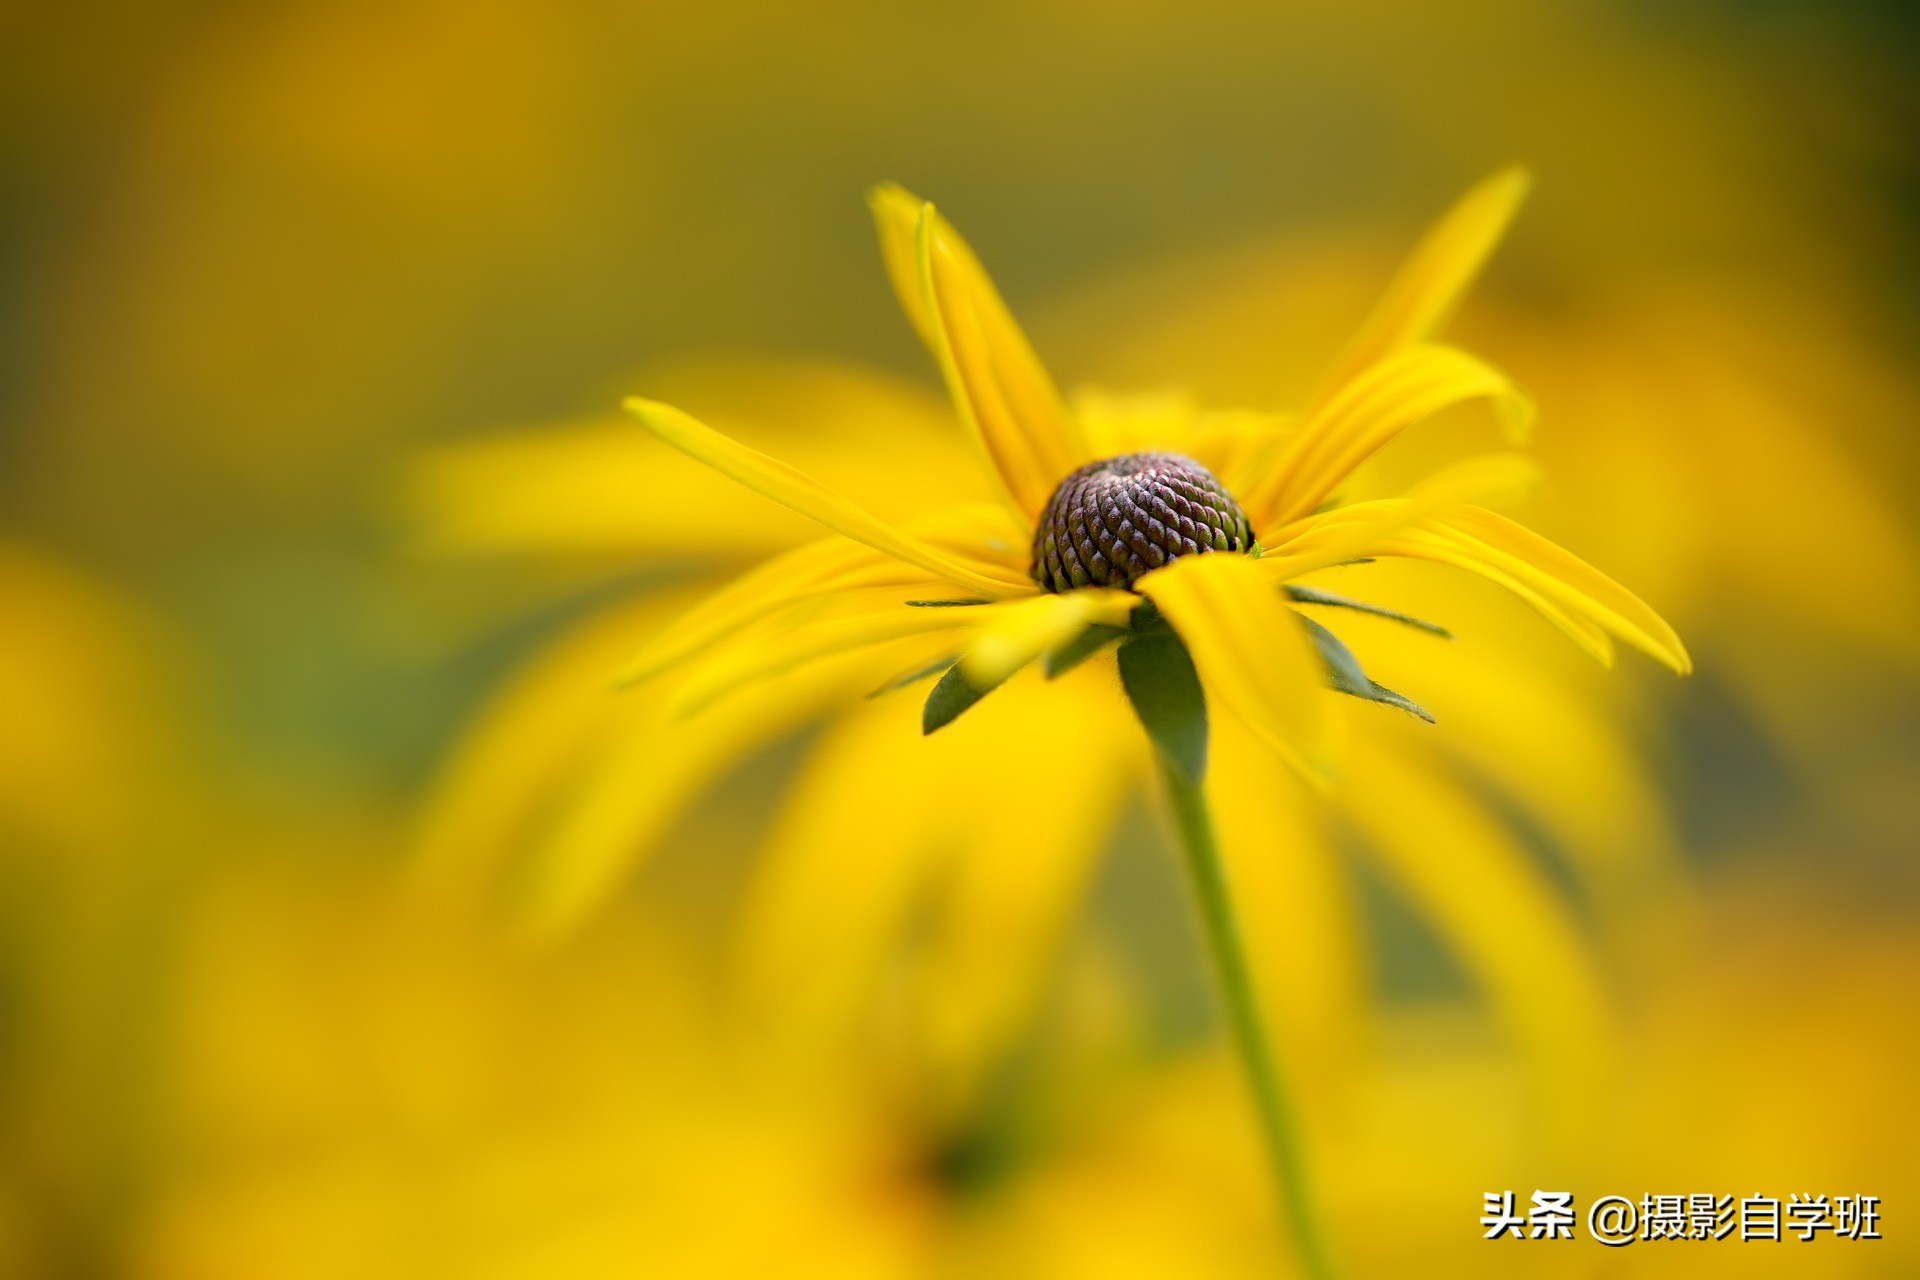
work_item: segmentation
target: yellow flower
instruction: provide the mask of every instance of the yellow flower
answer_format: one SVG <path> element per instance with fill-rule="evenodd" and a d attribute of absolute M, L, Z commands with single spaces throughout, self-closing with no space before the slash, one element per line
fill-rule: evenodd
<path fill-rule="evenodd" d="M 1502 373 L 1433 337 L 1503 230 L 1527 185 L 1523 173 L 1509 170 L 1471 191 L 1424 241 L 1299 420 L 1254 413 L 1209 414 L 1114 400 L 1068 408 L 971 251 L 932 207 L 889 185 L 872 196 L 886 265 L 907 315 L 938 361 L 955 405 L 1000 500 L 997 506 L 953 505 L 889 523 L 797 470 L 715 431 L 668 404 L 635 398 L 627 406 L 653 434 L 719 472 L 841 535 L 803 546 L 763 566 L 659 634 L 629 666 L 633 681 L 677 671 L 673 710 L 690 714 L 746 686 L 831 657 L 919 639 L 958 663 L 927 704 L 929 732 L 1036 659 L 1066 669 L 1103 641 L 1164 619 L 1189 653 L 1210 704 L 1229 709 L 1268 746 L 1312 776 L 1328 769 L 1329 704 L 1320 686 L 1410 707 L 1368 679 L 1323 626 L 1300 627 L 1285 602 L 1365 610 L 1367 606 L 1299 585 L 1300 578 L 1335 565 L 1385 556 L 1434 560 L 1481 575 L 1514 592 L 1604 663 L 1616 638 L 1684 673 L 1689 659 L 1673 630 L 1635 596 L 1567 552 L 1472 501 L 1523 485 L 1527 468 L 1509 455 L 1479 459 L 1433 477 L 1401 498 L 1342 502 L 1337 491 L 1353 470 L 1406 429 L 1463 401 L 1490 400 L 1513 437 L 1525 435 L 1532 408 Z"/>
<path fill-rule="evenodd" d="M 1336 863 L 1344 849 L 1360 848 L 1438 930 L 1559 1098 L 1575 1099 L 1598 1066 L 1605 1002 L 1577 923 L 1508 823 L 1504 803 L 1549 834 L 1587 880 L 1648 868 L 1663 848 L 1659 805 L 1611 714 L 1490 622 L 1443 666 L 1431 666 L 1432 636 L 1370 613 L 1343 610 L 1401 688 L 1430 671 L 1442 732 L 1387 713 L 1354 717 L 1334 806 L 1314 806 L 1273 774 L 1274 748 L 1312 774 L 1332 756 L 1325 668 L 1281 592 L 1326 599 L 1299 579 L 1344 560 L 1393 555 L 1457 563 L 1514 590 L 1602 659 L 1615 635 L 1684 668 L 1684 650 L 1651 610 L 1576 559 L 1463 498 L 1525 478 L 1511 457 L 1473 462 L 1399 499 L 1328 503 L 1344 475 L 1408 424 L 1462 400 L 1491 399 L 1520 429 L 1527 407 L 1504 376 L 1430 337 L 1499 236 L 1525 184 L 1513 173 L 1479 187 L 1429 237 L 1303 415 L 1198 411 L 1174 396 L 1081 395 L 1068 412 L 958 237 L 903 192 L 876 195 L 888 260 L 915 323 L 943 356 L 978 454 L 1007 461 L 969 475 L 907 388 L 822 370 L 715 368 L 681 383 L 681 397 L 723 409 L 731 440 L 661 404 L 639 406 L 654 429 L 844 534 L 787 550 L 669 623 L 685 596 L 623 602 L 576 629 L 510 685 L 452 762 L 427 816 L 427 867 L 460 871 L 509 860 L 508 882 L 537 926 L 558 930 L 599 904 L 723 767 L 829 716 L 772 826 L 741 927 L 743 989 L 799 1026 L 836 1026 L 872 1002 L 911 932 L 917 940 L 915 1017 L 962 1093 L 1021 1031 L 1116 820 L 1150 777 L 1151 761 L 1104 657 L 1060 673 L 1078 640 L 1117 640 L 1149 593 L 1185 639 L 1216 707 L 1211 790 L 1271 1018 L 1287 1029 L 1304 1084 L 1333 1086 L 1363 1003 L 1356 906 Z M 469 448 L 431 472 L 426 505 L 442 544 L 648 553 L 655 565 L 779 545 L 790 508 L 722 499 L 688 459 L 595 429 Z M 1032 531 L 1056 481 L 1092 458 L 1159 449 L 1200 461 L 1251 516 L 1262 555 L 1188 555 L 1124 588 L 1044 592 L 1028 574 Z M 918 742 L 912 700 L 859 694 L 958 657 L 971 688 L 1051 653 L 1050 670 L 1010 677 L 951 728 Z M 740 434 L 860 488 L 859 507 L 739 442 Z M 625 668 L 635 687 L 612 699 L 598 682 L 648 629 L 657 634 Z M 784 397 L 797 432 L 768 432 L 769 400 Z M 953 321 L 932 319 L 937 250 Z M 1489 619 L 1480 597 L 1418 599 Z M 1399 579 L 1393 563 L 1334 572 Z M 907 601 L 978 599 L 989 603 L 934 609 Z"/>

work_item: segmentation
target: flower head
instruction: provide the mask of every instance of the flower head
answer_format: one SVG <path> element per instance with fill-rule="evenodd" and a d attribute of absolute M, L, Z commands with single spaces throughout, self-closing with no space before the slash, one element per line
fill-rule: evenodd
<path fill-rule="evenodd" d="M 1402 572 L 1417 560 L 1464 568 L 1513 592 L 1605 663 L 1617 638 L 1684 669 L 1684 649 L 1650 608 L 1565 552 L 1479 505 L 1526 482 L 1530 468 L 1511 453 L 1469 460 L 1394 497 L 1357 501 L 1344 477 L 1409 426 L 1464 401 L 1487 401 L 1515 441 L 1528 429 L 1531 407 L 1502 374 L 1433 336 L 1506 224 L 1524 184 L 1512 173 L 1482 184 L 1441 220 L 1301 413 L 1199 410 L 1178 395 L 1079 392 L 1067 407 L 958 234 L 897 187 L 874 194 L 884 258 L 909 317 L 944 371 L 956 414 L 900 383 L 830 367 L 731 363 L 656 376 L 727 423 L 726 435 L 657 400 L 628 405 L 673 452 L 607 429 L 543 434 L 454 459 L 439 527 L 459 541 L 635 552 L 697 568 L 730 551 L 753 550 L 764 562 L 688 607 L 685 590 L 623 600 L 570 631 L 502 692 L 451 763 L 426 821 L 420 866 L 430 878 L 486 873 L 534 931 L 561 932 L 606 903 L 622 878 L 662 849 L 682 812 L 735 763 L 803 727 L 823 726 L 769 823 L 741 917 L 737 974 L 745 1003 L 811 1035 L 861 1016 L 906 962 L 922 984 L 914 1018 L 964 1093 L 1023 1034 L 1116 822 L 1153 779 L 1152 754 L 1130 721 L 1128 668 L 1172 653 L 1213 713 L 1196 741 L 1164 723 L 1155 744 L 1206 775 L 1274 1015 L 1328 1088 L 1360 1042 L 1364 924 L 1338 866 L 1350 852 L 1384 874 L 1461 960 L 1557 1098 L 1587 1097 L 1606 1045 L 1604 994 L 1580 927 L 1519 831 L 1543 832 L 1588 884 L 1656 873 L 1670 849 L 1658 799 L 1616 717 L 1486 609 L 1490 593 L 1439 594 L 1444 577 Z M 1253 540 L 1171 558 L 1137 576 L 1050 591 L 1033 574 L 1055 496 L 1077 473 L 1141 454 L 1171 455 L 1213 477 Z M 1447 730 L 1430 734 L 1383 709 L 1421 710 L 1377 681 L 1318 619 L 1345 619 L 1407 690 L 1428 675 Z M 1400 603 L 1476 625 L 1475 641 L 1432 665 L 1434 625 L 1327 589 L 1367 580 Z M 608 527 L 641 483 L 677 518 Z M 1342 773 L 1322 805 L 1281 775 L 1321 780 L 1336 756 Z M 605 698 L 600 675 L 626 657 L 627 696 Z M 744 438 L 840 480 L 835 489 L 743 442 Z M 1342 719 L 1328 688 L 1384 708 Z M 893 691 L 938 676 L 921 708 Z M 727 501 L 732 480 L 776 501 Z M 832 532 L 808 541 L 795 512 Z"/>
<path fill-rule="evenodd" d="M 1674 631 L 1631 593 L 1562 549 L 1479 504 L 1526 484 L 1532 469 L 1511 453 L 1470 460 L 1395 498 L 1346 502 L 1339 489 L 1355 469 L 1407 428 L 1464 401 L 1490 401 L 1516 443 L 1530 428 L 1532 406 L 1497 369 L 1432 338 L 1503 231 L 1527 186 L 1523 173 L 1510 170 L 1472 190 L 1425 240 L 1299 419 L 1259 414 L 1172 414 L 1144 442 L 1123 414 L 1068 407 L 970 249 L 932 206 L 888 185 L 872 196 L 885 261 L 906 314 L 939 363 L 956 409 L 1000 498 L 999 510 L 956 505 L 906 524 L 888 523 L 798 471 L 722 435 L 667 404 L 634 398 L 627 407 L 665 442 L 841 536 L 798 549 L 664 630 L 634 661 L 635 678 L 683 667 L 676 703 L 690 711 L 751 683 L 833 655 L 915 640 L 935 650 L 905 676 L 948 674 L 929 699 L 926 729 L 940 728 L 1023 667 L 1042 658 L 1053 675 L 1108 644 L 1169 630 L 1189 656 L 1209 702 L 1226 708 L 1307 775 L 1326 772 L 1328 711 L 1321 687 L 1418 711 L 1407 699 L 1370 681 L 1337 637 L 1289 607 L 1371 608 L 1300 583 L 1315 570 L 1384 556 L 1435 560 L 1490 579 L 1518 595 L 1604 663 L 1616 638 L 1684 673 L 1690 662 Z"/>
<path fill-rule="evenodd" d="M 1249 551 L 1253 543 L 1249 521 L 1215 477 L 1196 461 L 1169 452 L 1127 453 L 1081 466 L 1060 482 L 1036 526 L 1030 575 L 1045 589 L 1056 593 L 1095 585 L 1129 587 L 1141 577 L 1179 557 L 1211 551 Z"/>

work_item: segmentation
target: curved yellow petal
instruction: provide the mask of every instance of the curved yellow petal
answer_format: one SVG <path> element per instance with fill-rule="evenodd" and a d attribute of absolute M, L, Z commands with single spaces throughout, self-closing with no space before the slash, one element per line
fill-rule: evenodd
<path fill-rule="evenodd" d="M 1374 555 L 1424 559 L 1458 568 L 1496 583 L 1535 609 L 1579 647 L 1603 666 L 1610 667 L 1615 663 L 1613 641 L 1605 629 L 1579 612 L 1564 607 L 1559 601 L 1522 577 L 1518 577 L 1474 551 L 1432 530 L 1408 530 L 1374 544 Z"/>
<path fill-rule="evenodd" d="M 877 556 L 871 548 L 834 537 L 797 548 L 751 570 L 668 623 L 647 640 L 621 670 L 615 683 L 624 686 L 644 681 L 700 653 L 752 623 L 805 600 L 838 589 L 915 582 L 927 583 L 930 591 L 950 590 L 943 579 L 929 579 L 892 558 Z"/>
<path fill-rule="evenodd" d="M 1475 507 L 1456 507 L 1381 543 L 1374 553 L 1433 559 L 1460 566 L 1509 587 L 1591 650 L 1591 635 L 1596 628 L 1643 652 L 1683 675 L 1692 670 L 1691 659 L 1676 632 L 1651 608 L 1624 587 L 1559 546 L 1501 515 Z"/>
<path fill-rule="evenodd" d="M 1389 285 L 1379 304 L 1327 375 L 1320 400 L 1331 398 L 1349 378 L 1396 350 L 1438 333 L 1500 240 L 1532 184 L 1529 173 L 1515 165 L 1479 183 L 1456 202 L 1420 242 Z"/>
<path fill-rule="evenodd" d="M 797 470 L 726 437 L 672 406 L 633 396 L 623 404 L 653 434 L 742 484 L 845 536 L 954 583 L 993 598 L 1028 594 L 1033 590 L 1031 582 L 990 574 L 969 566 L 896 529 Z"/>
<path fill-rule="evenodd" d="M 1274 543 L 1256 563 L 1274 581 L 1284 581 L 1365 556 L 1381 541 L 1435 514 L 1466 504 L 1520 496 L 1538 484 L 1539 468 L 1531 459 L 1519 454 L 1490 454 L 1462 461 L 1428 477 L 1403 498 L 1360 502 L 1297 520 L 1277 531 Z"/>
<path fill-rule="evenodd" d="M 1504 515 L 1477 507 L 1461 507 L 1445 516 L 1444 525 L 1490 549 L 1502 561 L 1538 577 L 1543 590 L 1588 615 L 1621 640 L 1685 675 L 1692 670 L 1692 662 L 1678 634 L 1657 612 L 1622 585 L 1563 548 Z"/>
<path fill-rule="evenodd" d="M 964 616 L 992 608 L 919 608 L 897 605 L 878 611 L 857 612 L 785 629 L 770 635 L 749 636 L 720 650 L 713 658 L 691 672 L 671 693 L 666 706 L 670 717 L 690 717 L 744 687 L 763 682 L 818 661 L 915 636 L 968 629 L 976 621 Z"/>
<path fill-rule="evenodd" d="M 921 285 L 917 244 L 919 219 L 926 202 L 896 184 L 883 182 L 868 193 L 868 204 L 874 218 L 885 269 L 898 301 L 916 332 L 931 351 L 940 341 L 936 323 Z"/>
<path fill-rule="evenodd" d="M 996 610 L 997 616 L 979 632 L 959 659 L 963 671 L 978 688 L 994 686 L 1054 646 L 1064 643 L 1093 623 L 1123 627 L 1139 598 L 1126 591 L 1090 588 L 1059 594 L 1048 594 Z"/>
<path fill-rule="evenodd" d="M 1306 777 L 1320 783 L 1330 771 L 1331 703 L 1323 694 L 1324 676 L 1297 617 L 1281 603 L 1274 581 L 1246 556 L 1217 553 L 1184 557 L 1141 578 L 1135 586 L 1158 606 L 1188 648 L 1208 698 L 1210 712 L 1224 706 Z"/>
<path fill-rule="evenodd" d="M 1344 385 L 1287 440 L 1258 482 L 1240 497 L 1257 531 L 1303 517 L 1317 508 L 1355 468 L 1408 428 L 1448 408 L 1475 399 L 1491 399 L 1510 440 L 1523 441 L 1532 421 L 1532 405 L 1500 371 L 1453 347 L 1425 343 L 1393 351 Z"/>
<path fill-rule="evenodd" d="M 959 414 L 999 482 L 1004 500 L 1028 528 L 1060 479 L 1090 457 L 1084 436 L 984 269 L 959 234 L 928 205 L 896 187 L 882 187 L 871 200 L 888 269 L 903 306 L 939 364 Z M 912 273 L 906 274 L 907 245 L 912 247 Z"/>

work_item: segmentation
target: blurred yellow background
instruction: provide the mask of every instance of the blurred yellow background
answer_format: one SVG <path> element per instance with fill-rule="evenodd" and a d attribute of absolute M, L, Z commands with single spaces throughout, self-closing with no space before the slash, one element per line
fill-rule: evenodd
<path fill-rule="evenodd" d="M 891 299 L 860 198 L 874 181 L 901 180 L 963 225 L 1061 382 L 1275 408 L 1297 404 L 1424 223 L 1470 181 L 1517 159 L 1537 191 L 1455 329 L 1538 397 L 1545 485 L 1525 518 L 1644 595 L 1685 635 L 1698 670 L 1683 683 L 1631 661 L 1606 674 L 1514 609 L 1412 574 L 1394 590 L 1462 633 L 1440 656 L 1356 630 L 1380 679 L 1421 699 L 1494 783 L 1509 758 L 1547 798 L 1507 831 L 1577 943 L 1578 990 L 1522 981 L 1527 934 L 1471 951 L 1420 896 L 1356 859 L 1327 872 L 1353 937 L 1274 937 L 1266 962 L 1280 1021 L 1316 1037 L 1299 1051 L 1331 1231 L 1349 1274 L 1890 1276 L 1920 1271 L 1914 1240 L 1920 817 L 1919 242 L 1920 26 L 1873 3 L 1054 3 L 918 10 L 886 5 L 316 2 L 0 11 L 0 1276 L 1266 1276 L 1286 1266 L 1242 1099 L 1218 1041 L 1185 902 L 1144 798 L 1109 842 L 1027 1015 L 958 1100 L 890 1007 L 806 1048 L 729 1019 L 723 987 L 768 833 L 787 830 L 848 726 L 796 708 L 791 738 L 700 784 L 649 860 L 573 933 L 532 946 L 416 869 L 439 858 L 511 861 L 615 706 L 604 679 L 676 602 L 792 538 L 778 514 L 716 496 L 712 527 L 649 521 L 646 450 L 606 470 L 619 395 L 640 390 L 763 432 L 828 477 L 861 479 L 892 448 L 941 492 L 955 440 L 932 371 Z M 1879 1195 L 1886 1240 L 1811 1243 L 1482 1242 L 1483 1194 Z M 1485 437 L 1484 423 L 1450 421 L 1380 460 L 1389 478 Z M 1470 822 L 1431 838 L 1440 865 L 1475 852 Z"/>

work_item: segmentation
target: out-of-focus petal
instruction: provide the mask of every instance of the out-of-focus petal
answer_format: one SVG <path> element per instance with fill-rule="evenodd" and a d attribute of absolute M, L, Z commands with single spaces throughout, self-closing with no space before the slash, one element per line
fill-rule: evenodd
<path fill-rule="evenodd" d="M 928 579 L 911 568 L 862 545 L 834 537 L 800 547 L 755 568 L 703 600 L 656 632 L 627 662 L 618 676 L 622 684 L 647 680 L 779 610 L 836 589 L 920 581 L 937 590 L 948 589 L 944 579 Z"/>
<path fill-rule="evenodd" d="M 761 745 L 861 691 L 902 659 L 882 648 L 862 653 L 841 653 L 792 671 L 782 680 L 757 683 L 695 718 L 675 718 L 654 708 L 635 716 L 607 738 L 567 792 L 556 799 L 560 822 L 529 849 L 520 885 L 520 913 L 531 932 L 544 937 L 566 930 L 599 905 L 640 862 L 687 803 L 724 770 Z"/>
<path fill-rule="evenodd" d="M 1329 767 L 1331 701 L 1323 696 L 1324 679 L 1304 631 L 1279 598 L 1271 579 L 1245 556 L 1219 553 L 1184 557 L 1141 578 L 1136 585 L 1161 610 L 1188 648 L 1206 691 L 1210 710 L 1224 708 L 1241 718 L 1266 743 L 1309 778 L 1322 779 Z"/>
<path fill-rule="evenodd" d="M 1357 1046 L 1365 996 L 1358 958 L 1362 951 L 1353 901 L 1312 792 L 1294 782 L 1237 718 L 1229 717 L 1214 726 L 1208 790 L 1260 994 L 1271 1015 L 1309 1110 L 1338 1092 Z"/>
<path fill-rule="evenodd" d="M 1481 397 L 1492 401 L 1511 440 L 1523 440 L 1532 420 L 1532 406 L 1500 371 L 1465 353 L 1444 345 L 1425 344 L 1397 349 L 1345 384 L 1286 441 L 1254 488 L 1239 495 L 1257 531 L 1303 517 L 1317 508 L 1352 471 L 1402 431 L 1450 407 Z"/>
<path fill-rule="evenodd" d="M 488 702 L 461 738 L 460 748 L 443 768 L 426 803 L 416 839 L 416 871 L 422 888 L 432 893 L 466 892 L 496 872 L 510 851 L 527 838 L 541 802 L 562 785 L 572 769 L 584 766 L 608 735 L 640 713 L 652 711 L 654 701 L 638 694 L 615 696 L 608 690 L 607 677 L 632 644 L 632 638 L 670 616 L 684 597 L 671 594 L 622 603 L 581 624 L 534 659 Z"/>
<path fill-rule="evenodd" d="M 972 616 L 988 612 L 998 613 L 1027 603 L 965 608 L 916 608 L 897 603 L 877 609 L 854 598 L 854 603 L 822 610 L 824 616 L 748 636 L 726 646 L 675 684 L 665 703 L 668 716 L 674 719 L 692 717 L 745 688 L 791 675 L 808 665 L 843 654 L 854 653 L 911 637 L 952 633 L 955 648 L 972 628 L 988 623 L 988 618 Z"/>
<path fill-rule="evenodd" d="M 1525 169 L 1515 166 L 1493 175 L 1462 196 L 1423 238 L 1388 287 L 1379 304 L 1327 375 L 1321 400 L 1331 398 L 1347 380 L 1394 351 L 1432 336 L 1443 326 L 1501 238 L 1531 186 L 1531 178 Z"/>
<path fill-rule="evenodd" d="M 1342 793 L 1343 807 L 1388 876 L 1411 898 L 1488 994 L 1495 1008 L 1540 1068 L 1548 1110 L 1570 1134 L 1594 1114 L 1589 1101 L 1600 1091 L 1611 1046 L 1608 1013 L 1592 955 L 1570 914 L 1503 824 L 1454 779 L 1407 755 L 1367 750 L 1364 740 L 1356 739 L 1353 777 L 1359 784 Z"/>
<path fill-rule="evenodd" d="M 739 993 L 749 1010 L 803 1040 L 844 1034 L 887 990 L 913 1002 L 944 1092 L 967 1095 L 1018 1036 L 1034 1009 L 1126 787 L 1145 772 L 1144 744 L 1112 687 L 1112 674 L 1090 664 L 1057 681 L 1016 678 L 965 718 L 930 738 L 915 734 L 917 707 L 911 698 L 881 698 L 841 720 L 815 749 L 787 801 L 753 888 L 740 935 Z M 956 778 L 990 801 L 956 801 Z"/>
<path fill-rule="evenodd" d="M 1060 594 L 1049 594 L 997 609 L 995 618 L 978 632 L 961 656 L 961 669 L 977 688 L 994 686 L 1046 651 L 1073 638 L 1088 625 L 1124 626 L 1139 598 L 1126 591 L 1088 588 Z"/>
<path fill-rule="evenodd" d="M 630 418 L 613 410 L 585 419 L 543 423 L 440 446 L 408 460 L 393 478 L 390 503 L 409 549 L 434 556 L 503 556 L 584 559 L 608 572 L 628 571 L 634 553 L 711 563 L 774 553 L 813 536 L 805 517 L 769 503 L 741 503 L 730 479 L 633 428 Z M 820 360 L 710 356 L 649 363 L 634 375 L 662 401 L 701 404 L 708 425 L 808 472 L 888 522 L 901 523 L 936 505 L 988 497 L 991 487 L 968 467 L 969 448 L 943 395 L 867 369 Z"/>
<path fill-rule="evenodd" d="M 958 744 L 967 776 L 989 781 L 997 800 L 965 826 L 929 932 L 926 967 L 931 1049 L 962 1091 L 976 1086 L 1026 1027 L 1047 988 L 1048 977 L 1129 789 L 1145 784 L 1147 748 L 1106 671 L 1091 664 L 1053 683 L 1024 678 L 995 693 L 991 713 Z M 1063 769 L 1061 752 L 1068 742 L 1074 759 Z"/>
<path fill-rule="evenodd" d="M 964 564 L 889 525 L 794 468 L 720 434 L 672 406 L 635 397 L 624 404 L 653 434 L 744 485 L 847 537 L 991 598 L 1032 593 L 1032 583 L 993 575 Z"/>
<path fill-rule="evenodd" d="M 932 207 L 894 186 L 877 191 L 872 202 L 889 271 L 906 310 L 941 367 L 960 417 L 968 426 L 1016 515 L 1030 526 L 1059 480 L 1090 457 L 1086 441 L 1026 338 L 968 245 Z M 901 247 L 912 244 L 912 277 L 904 275 Z"/>

